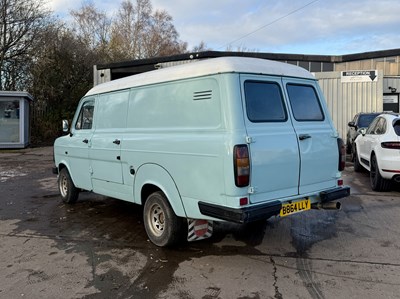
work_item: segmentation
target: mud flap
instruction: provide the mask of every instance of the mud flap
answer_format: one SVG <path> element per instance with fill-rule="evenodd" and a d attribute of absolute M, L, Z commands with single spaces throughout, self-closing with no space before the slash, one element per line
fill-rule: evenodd
<path fill-rule="evenodd" d="M 211 221 L 196 219 L 187 219 L 188 221 L 188 234 L 187 239 L 189 242 L 194 241 L 196 241 L 208 238 L 212 236 L 213 230 L 213 222 Z"/>

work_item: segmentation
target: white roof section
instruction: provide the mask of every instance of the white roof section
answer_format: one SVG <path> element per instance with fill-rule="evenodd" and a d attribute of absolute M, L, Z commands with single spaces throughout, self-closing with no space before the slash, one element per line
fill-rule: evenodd
<path fill-rule="evenodd" d="M 31 101 L 35 100 L 34 99 L 33 96 L 28 93 L 29 92 L 21 91 L 0 91 L 0 98 L 25 98 Z"/>
<path fill-rule="evenodd" d="M 285 63 L 257 58 L 237 57 L 222 57 L 198 61 L 190 63 L 139 74 L 112 81 L 98 85 L 87 92 L 86 96 L 90 95 L 99 94 L 107 92 L 152 84 L 210 75 L 221 73 L 244 73 L 295 77 L 315 80 L 315 77 L 309 72 L 303 68 Z"/>

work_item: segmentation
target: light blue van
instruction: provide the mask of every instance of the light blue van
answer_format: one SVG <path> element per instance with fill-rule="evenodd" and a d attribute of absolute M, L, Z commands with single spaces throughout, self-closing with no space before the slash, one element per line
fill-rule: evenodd
<path fill-rule="evenodd" d="M 85 190 L 139 204 L 144 206 L 144 225 L 150 240 L 158 246 L 171 246 L 184 237 L 191 241 L 211 236 L 213 221 L 228 221 L 243 223 L 265 219 L 276 215 L 285 216 L 315 208 L 340 208 L 340 203 L 332 201 L 348 196 L 350 191 L 340 178 L 344 167 L 345 149 L 334 127 L 317 81 L 308 71 L 292 65 L 254 58 L 226 57 L 206 60 L 144 73 L 99 85 L 90 90 L 80 102 L 68 135 L 58 138 L 54 143 L 55 165 L 61 197 L 67 203 L 76 202 L 80 191 Z"/>

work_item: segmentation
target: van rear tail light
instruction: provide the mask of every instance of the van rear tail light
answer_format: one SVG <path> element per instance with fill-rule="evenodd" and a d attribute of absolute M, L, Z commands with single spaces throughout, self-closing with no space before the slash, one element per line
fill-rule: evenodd
<path fill-rule="evenodd" d="M 249 153 L 247 145 L 236 145 L 234 148 L 234 161 L 235 181 L 235 185 L 238 187 L 244 187 L 249 185 L 250 171 L 250 166 Z"/>
<path fill-rule="evenodd" d="M 338 169 L 339 171 L 343 171 L 345 168 L 346 154 L 346 150 L 345 145 L 342 139 L 340 138 L 338 138 L 337 141 L 339 153 L 339 160 Z"/>
<path fill-rule="evenodd" d="M 400 142 L 382 142 L 381 145 L 382 148 L 391 149 L 400 149 Z"/>

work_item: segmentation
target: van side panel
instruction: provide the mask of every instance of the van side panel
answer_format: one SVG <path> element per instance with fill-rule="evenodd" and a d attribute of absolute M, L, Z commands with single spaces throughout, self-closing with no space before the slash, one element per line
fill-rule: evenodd
<path fill-rule="evenodd" d="M 122 139 L 126 126 L 127 113 L 129 94 L 129 90 L 115 92 L 108 93 L 97 96 L 96 101 L 97 106 L 96 113 L 96 128 L 90 142 L 89 158 L 91 162 L 93 189 L 94 192 L 104 194 L 104 190 L 115 190 L 105 195 L 121 198 L 121 194 L 127 193 L 123 187 L 123 180 L 121 156 L 121 147 Z"/>
<path fill-rule="evenodd" d="M 217 75 L 208 77 L 199 78 L 135 88 L 131 90 L 128 112 L 127 127 L 122 144 L 121 159 L 123 163 L 124 182 L 131 185 L 135 182 L 135 202 L 141 202 L 137 197 L 141 190 L 136 190 L 142 184 L 136 184 L 135 177 L 144 163 L 158 165 L 171 176 L 181 197 L 188 217 L 192 217 L 194 211 L 186 208 L 187 202 L 192 202 L 198 211 L 197 203 L 199 200 L 212 201 L 225 205 L 221 196 L 225 191 L 224 180 L 223 155 L 226 154 L 223 142 L 226 133 L 224 122 L 221 115 L 220 88 Z M 151 181 L 151 172 L 148 177 Z M 173 197 L 171 201 L 178 200 Z"/>

